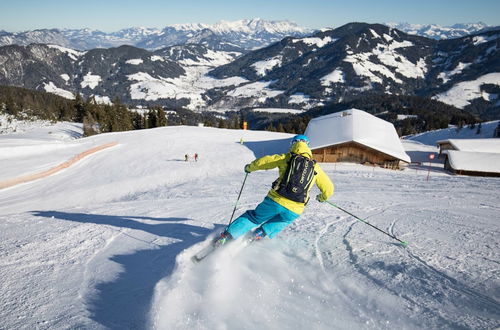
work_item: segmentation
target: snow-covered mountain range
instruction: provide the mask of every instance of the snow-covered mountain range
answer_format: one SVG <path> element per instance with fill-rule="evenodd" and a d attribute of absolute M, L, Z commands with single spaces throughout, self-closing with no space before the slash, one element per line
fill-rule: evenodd
<path fill-rule="evenodd" d="M 28 45 L 33 43 L 56 44 L 65 47 L 81 50 L 116 47 L 123 45 L 130 45 L 151 50 L 187 43 L 220 42 L 223 49 L 225 43 L 227 47 L 249 49 L 259 48 L 280 40 L 287 36 L 303 36 L 314 31 L 300 26 L 292 22 L 286 21 L 268 21 L 257 18 L 234 21 L 221 21 L 215 24 L 180 24 L 167 26 L 162 29 L 140 27 L 128 28 L 109 33 L 90 29 L 45 29 L 15 33 L 0 31 L 0 46 L 16 44 L 21 45 Z"/>
<path fill-rule="evenodd" d="M 213 24 L 194 23 L 170 25 L 162 28 L 132 27 L 109 33 L 89 28 L 77 29 L 44 29 L 15 32 L 0 31 L 0 46 L 11 45 L 27 45 L 34 43 L 54 44 L 70 48 L 81 50 L 116 47 L 123 45 L 130 45 L 151 50 L 179 44 L 194 43 L 209 36 L 214 39 L 242 49 L 253 49 L 266 46 L 287 36 L 303 36 L 313 33 L 313 29 L 306 28 L 289 21 L 270 21 L 257 18 L 232 21 L 223 21 Z M 407 33 L 435 39 L 444 39 L 461 37 L 492 28 L 484 23 L 475 23 L 457 24 L 450 26 L 444 26 L 433 24 L 388 23 L 384 24 Z"/>
<path fill-rule="evenodd" d="M 435 24 L 421 24 L 399 23 L 386 23 L 386 25 L 405 32 L 409 34 L 417 35 L 435 39 L 444 39 L 457 38 L 480 32 L 493 28 L 482 22 L 476 23 L 467 23 L 455 24 L 451 26 L 443 26 Z"/>
<path fill-rule="evenodd" d="M 221 105 L 234 103 L 238 106 L 254 106 L 260 103 L 259 97 L 265 97 L 269 106 L 279 106 L 296 104 L 302 108 L 332 102 L 338 102 L 355 98 L 367 93 L 410 95 L 430 97 L 449 104 L 481 113 L 488 112 L 499 114 L 500 74 L 499 50 L 500 46 L 500 30 L 494 30 L 460 38 L 445 40 L 438 40 L 407 34 L 399 30 L 378 24 L 352 23 L 333 30 L 325 30 L 304 38 L 285 38 L 280 42 L 246 54 L 226 65 L 214 69 L 210 74 L 219 79 L 242 77 L 248 80 L 247 84 L 228 90 L 218 101 Z M 256 96 L 255 89 L 263 91 Z"/>
<path fill-rule="evenodd" d="M 27 46 L 12 45 L 0 47 L 0 84 L 47 91 L 71 98 L 76 93 L 108 101 L 116 97 L 127 103 L 144 105 L 152 103 L 173 107 L 183 106 L 193 110 L 217 109 L 222 110 L 235 110 L 247 107 L 266 107 L 306 109 L 327 103 L 347 101 L 368 94 L 392 94 L 430 97 L 483 116 L 487 119 L 496 119 L 500 113 L 500 55 L 500 29 L 454 39 L 438 40 L 407 34 L 397 29 L 378 24 L 352 23 L 336 29 L 325 30 L 303 37 L 287 37 L 266 47 L 243 53 L 234 48 L 230 52 L 214 45 L 200 43 L 173 46 L 151 51 L 131 46 L 83 51 L 52 45 L 34 44 Z"/>

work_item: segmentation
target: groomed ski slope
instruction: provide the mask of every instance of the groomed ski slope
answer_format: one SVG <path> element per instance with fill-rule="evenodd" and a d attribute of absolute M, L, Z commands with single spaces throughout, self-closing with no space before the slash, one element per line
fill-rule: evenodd
<path fill-rule="evenodd" d="M 322 164 L 337 188 L 331 201 L 411 244 L 405 249 L 390 238 L 328 205 L 312 201 L 301 218 L 274 239 L 246 247 L 239 241 L 196 265 L 189 258 L 204 246 L 209 238 L 227 224 L 244 177 L 243 166 L 259 155 L 286 151 L 291 134 L 192 127 L 169 127 L 157 129 L 101 135 L 83 139 L 53 138 L 56 134 L 73 131 L 61 128 L 50 135 L 24 134 L 0 136 L 1 159 L 4 179 L 42 170 L 98 145 L 116 141 L 120 145 L 99 152 L 50 177 L 0 190 L 0 328 L 11 329 L 358 329 L 493 329 L 500 326 L 499 213 L 500 179 L 447 175 L 435 164 L 427 181 L 427 167 L 411 167 L 401 172 L 348 164 Z M 257 205 L 265 195 L 277 173 L 273 170 L 249 174 L 236 215 Z M 405 147 L 419 157 L 436 148 L 406 141 Z M 185 153 L 200 155 L 199 162 L 184 162 Z"/>

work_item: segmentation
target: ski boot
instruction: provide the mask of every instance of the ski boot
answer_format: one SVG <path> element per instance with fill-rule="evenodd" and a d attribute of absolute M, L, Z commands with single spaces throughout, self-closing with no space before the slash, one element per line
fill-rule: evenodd
<path fill-rule="evenodd" d="M 217 248 L 222 246 L 232 239 L 232 237 L 230 233 L 226 231 L 224 231 L 212 241 L 212 243 L 213 247 Z"/>
<path fill-rule="evenodd" d="M 250 235 L 249 240 L 249 242 L 252 242 L 261 240 L 265 237 L 267 236 L 264 230 L 260 227 L 259 227 L 253 231 Z"/>

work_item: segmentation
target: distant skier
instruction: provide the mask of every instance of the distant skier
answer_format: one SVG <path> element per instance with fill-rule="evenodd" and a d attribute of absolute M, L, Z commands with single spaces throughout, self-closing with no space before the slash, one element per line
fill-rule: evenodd
<path fill-rule="evenodd" d="M 257 159 L 245 166 L 245 172 L 249 173 L 259 170 L 267 170 L 279 167 L 279 176 L 263 201 L 253 210 L 248 210 L 229 225 L 213 242 L 213 246 L 221 246 L 230 240 L 238 238 L 257 227 L 250 236 L 250 240 L 258 240 L 267 236 L 272 239 L 282 230 L 300 216 L 309 200 L 309 191 L 315 182 L 321 193 L 315 197 L 320 202 L 326 201 L 333 193 L 334 187 L 332 182 L 319 165 L 312 160 L 312 153 L 309 147 L 309 139 L 304 135 L 297 135 L 292 140 L 289 152 L 284 154 L 268 155 Z"/>
<path fill-rule="evenodd" d="M 185 162 L 189 161 L 189 155 L 187 154 L 185 154 Z"/>
<path fill-rule="evenodd" d="M 194 157 L 195 162 L 197 162 L 198 158 L 198 154 L 196 153 L 195 152 Z"/>

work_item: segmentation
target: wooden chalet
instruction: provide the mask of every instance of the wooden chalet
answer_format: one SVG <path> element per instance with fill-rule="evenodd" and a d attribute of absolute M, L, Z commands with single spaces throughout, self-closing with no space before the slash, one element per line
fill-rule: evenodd
<path fill-rule="evenodd" d="M 439 149 L 440 158 L 444 158 L 444 168 L 448 171 L 455 174 L 477 176 L 487 176 L 500 177 L 500 138 L 491 138 L 489 139 L 454 139 L 442 140 L 437 142 Z"/>
<path fill-rule="evenodd" d="M 358 109 L 348 110 L 316 118 L 310 121 L 305 133 L 310 139 L 314 159 L 319 162 L 349 162 L 395 169 L 399 169 L 411 162 L 410 157 L 406 154 L 393 125 L 390 123 Z"/>

